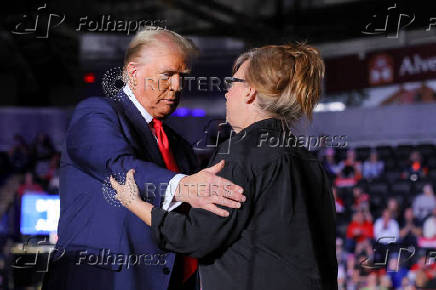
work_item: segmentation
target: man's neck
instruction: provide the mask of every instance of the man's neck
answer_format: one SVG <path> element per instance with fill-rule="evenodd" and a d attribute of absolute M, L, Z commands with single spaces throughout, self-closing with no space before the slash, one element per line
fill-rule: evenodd
<path fill-rule="evenodd" d="M 126 85 L 123 89 L 124 92 L 132 102 L 139 111 L 144 119 L 145 119 L 147 123 L 150 123 L 151 122 L 153 118 L 152 116 L 144 107 L 139 101 L 138 99 L 129 86 L 130 85 Z"/>

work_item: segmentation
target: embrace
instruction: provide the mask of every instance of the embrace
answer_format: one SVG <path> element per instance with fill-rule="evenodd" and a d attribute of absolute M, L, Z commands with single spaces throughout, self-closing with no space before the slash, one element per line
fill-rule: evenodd
<path fill-rule="evenodd" d="M 337 289 L 337 266 L 335 248 L 335 206 L 328 178 L 317 158 L 303 147 L 293 146 L 277 147 L 258 140 L 266 134 L 270 138 L 291 135 L 290 129 L 301 117 L 311 119 L 312 112 L 320 97 L 321 83 L 324 73 L 324 64 L 317 50 L 306 44 L 271 45 L 249 50 L 238 57 L 233 65 L 233 77 L 227 79 L 226 120 L 237 134 L 217 147 L 206 169 L 199 168 L 191 145 L 164 123 L 165 119 L 175 111 L 182 93 L 180 80 L 190 71 L 190 65 L 197 52 L 194 44 L 171 30 L 146 28 L 137 33 L 128 46 L 124 61 L 125 85 L 115 100 L 108 98 L 88 98 L 77 105 L 68 129 L 62 153 L 60 183 L 61 211 L 56 248 L 63 254 L 53 255 L 43 282 L 43 290 L 165 290 L 169 289 L 242 290 Z M 112 255 L 143 258 L 143 262 L 127 265 L 113 262 Z M 86 258 L 106 253 L 106 263 L 88 263 Z M 119 207 L 107 201 L 108 187 Z M 147 190 L 151 184 L 160 191 L 150 194 Z"/>

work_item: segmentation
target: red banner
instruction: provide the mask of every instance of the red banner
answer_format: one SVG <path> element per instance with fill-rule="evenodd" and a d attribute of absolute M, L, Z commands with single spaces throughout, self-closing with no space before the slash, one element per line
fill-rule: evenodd
<path fill-rule="evenodd" d="M 335 58 L 325 60 L 326 66 L 326 80 L 325 85 L 327 93 L 331 93 L 393 84 L 406 82 L 421 81 L 429 79 L 436 79 L 436 44 L 427 44 L 425 45 L 415 46 L 404 48 L 392 49 L 372 52 L 365 55 L 364 59 L 359 59 L 358 55 L 351 55 Z"/>

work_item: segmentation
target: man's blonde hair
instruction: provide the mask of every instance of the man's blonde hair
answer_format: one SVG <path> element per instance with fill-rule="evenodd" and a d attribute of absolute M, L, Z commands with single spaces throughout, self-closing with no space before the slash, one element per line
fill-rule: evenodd
<path fill-rule="evenodd" d="M 159 45 L 159 37 L 161 36 L 166 37 L 170 40 L 177 45 L 181 52 L 187 57 L 187 61 L 189 61 L 198 54 L 198 50 L 196 46 L 190 40 L 185 38 L 173 31 L 158 27 L 152 26 L 145 26 L 144 28 L 137 32 L 129 44 L 124 59 L 124 71 L 129 62 L 140 56 L 141 51 L 145 48 Z"/>

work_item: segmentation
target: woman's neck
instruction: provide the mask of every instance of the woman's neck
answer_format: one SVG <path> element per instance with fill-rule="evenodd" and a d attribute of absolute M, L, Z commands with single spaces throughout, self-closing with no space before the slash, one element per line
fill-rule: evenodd
<path fill-rule="evenodd" d="M 244 129 L 248 127 L 254 123 L 270 118 L 272 117 L 264 114 L 250 114 L 244 121 L 239 127 L 232 127 L 235 132 L 238 133 Z"/>

